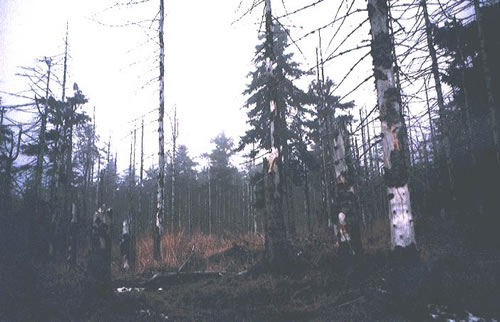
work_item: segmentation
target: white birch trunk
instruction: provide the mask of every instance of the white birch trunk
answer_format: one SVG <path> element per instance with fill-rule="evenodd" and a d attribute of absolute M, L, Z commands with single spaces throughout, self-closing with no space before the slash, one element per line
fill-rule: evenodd
<path fill-rule="evenodd" d="M 383 139 L 384 165 L 385 169 L 384 174 L 389 202 L 389 213 L 391 237 L 391 248 L 399 247 L 407 247 L 415 242 L 414 222 L 412 215 L 408 185 L 408 165 L 406 160 L 407 138 L 404 122 L 401 116 L 400 93 L 395 84 L 394 66 L 391 51 L 392 44 L 388 29 L 388 8 L 386 0 L 368 0 L 368 11 L 371 25 L 373 66 L 376 83 L 377 99 L 380 116 Z"/>

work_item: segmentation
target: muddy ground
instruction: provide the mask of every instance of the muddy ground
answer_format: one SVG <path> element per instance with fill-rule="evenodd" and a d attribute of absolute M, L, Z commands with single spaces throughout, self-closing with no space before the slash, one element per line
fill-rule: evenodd
<path fill-rule="evenodd" d="M 419 256 L 378 251 L 356 257 L 340 258 L 328 240 L 300 240 L 293 246 L 297 264 L 284 274 L 267 273 L 259 264 L 263 251 L 249 249 L 242 245 L 236 245 L 222 253 L 203 260 L 194 254 L 179 275 L 171 274 L 174 268 L 146 271 L 140 274 L 114 270 L 113 293 L 106 297 L 84 297 L 86 274 L 83 262 L 75 270 L 68 270 L 63 264 L 55 263 L 36 264 L 33 268 L 33 292 L 23 293 L 9 302 L 8 306 L 3 308 L 0 319 L 7 321 L 65 321 L 78 320 L 101 321 L 159 321 L 168 320 L 203 321 L 285 321 L 310 320 L 314 321 L 337 320 L 467 320 L 500 318 L 500 253 L 497 246 L 489 250 L 465 246 L 453 236 L 461 235 L 454 232 L 450 235 L 430 233 L 420 240 Z M 218 273 L 197 273 L 209 264 L 217 261 L 226 263 L 226 271 Z M 241 273 L 241 268 L 249 268 Z"/>

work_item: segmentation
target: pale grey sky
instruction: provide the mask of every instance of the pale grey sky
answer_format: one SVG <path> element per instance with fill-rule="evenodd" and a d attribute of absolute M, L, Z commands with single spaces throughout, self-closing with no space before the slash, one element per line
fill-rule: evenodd
<path fill-rule="evenodd" d="M 16 0 L 1 0 L 0 5 L 0 90 L 14 92 L 27 89 L 27 81 L 15 76 L 19 66 L 33 66 L 37 58 L 63 54 L 66 21 L 69 22 L 70 59 L 68 65 L 69 75 L 68 90 L 75 81 L 90 101 L 85 108 L 90 115 L 95 105 L 98 132 L 105 141 L 111 134 L 113 150 L 118 151 L 119 167 L 123 169 L 128 165 L 130 142 L 129 134 L 134 125 L 132 120 L 158 107 L 158 85 L 156 81 L 143 88 L 144 83 L 158 76 L 156 21 L 149 30 L 149 23 L 139 26 L 109 27 L 153 18 L 158 10 L 159 1 L 154 0 L 131 7 L 119 6 L 107 10 L 116 0 Z M 251 70 L 261 14 L 263 9 L 262 4 L 240 22 L 230 24 L 252 5 L 250 0 L 243 0 L 238 11 L 239 0 L 204 1 L 200 0 L 165 0 L 165 49 L 166 54 L 165 85 L 166 111 L 170 112 L 176 103 L 180 122 L 180 143 L 187 145 L 192 157 L 211 150 L 210 139 L 222 131 L 236 140 L 246 129 L 246 114 L 241 108 L 246 98 L 241 94 L 247 83 L 246 75 Z M 302 35 L 331 21 L 340 3 L 336 0 L 326 0 L 316 6 L 280 21 L 290 30 L 293 39 L 299 39 Z M 339 23 L 322 31 L 324 54 L 326 58 L 344 37 L 366 18 L 366 12 L 359 12 L 348 18 L 331 46 L 326 48 Z M 356 53 L 344 55 L 326 65 L 326 75 L 338 82 L 367 48 Z M 295 58 L 307 69 L 315 65 L 315 51 L 319 38 L 316 33 L 298 43 L 304 56 L 293 45 L 289 48 L 296 53 Z M 342 96 L 371 73 L 371 58 L 367 57 L 335 95 Z M 156 111 L 146 115 L 146 155 L 157 153 Z M 374 85 L 371 80 L 347 99 L 355 99 L 357 104 L 372 107 L 375 103 L 373 91 Z M 360 45 L 362 39 L 369 39 L 369 26 L 366 22 L 337 52 Z M 284 2 L 289 12 L 315 1 L 288 0 Z M 278 17 L 286 12 L 281 1 L 273 1 L 273 14 Z M 365 1 L 357 1 L 353 9 L 366 7 Z M 4 103 L 18 102 L 1 93 Z M 146 168 L 157 161 L 156 156 L 146 160 Z M 309 81 L 299 80 L 297 84 L 305 90 Z M 166 117 L 166 138 L 170 132 L 168 116 Z M 56 94 L 61 91 L 53 85 L 52 89 Z M 344 6 L 339 16 L 348 9 Z"/>

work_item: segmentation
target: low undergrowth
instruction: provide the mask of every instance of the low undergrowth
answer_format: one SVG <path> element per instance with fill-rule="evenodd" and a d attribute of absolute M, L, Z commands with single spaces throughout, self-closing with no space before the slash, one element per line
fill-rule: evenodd
<path fill-rule="evenodd" d="M 260 235 L 243 234 L 224 237 L 220 236 L 197 233 L 190 235 L 183 231 L 176 233 L 164 234 L 162 238 L 162 257 L 160 261 L 153 260 L 153 244 L 152 239 L 148 236 L 137 241 L 137 259 L 136 268 L 137 272 L 142 273 L 152 270 L 177 270 L 184 264 L 184 269 L 193 270 L 230 270 L 239 271 L 247 269 L 250 265 L 254 264 L 254 255 L 264 249 L 264 238 Z"/>

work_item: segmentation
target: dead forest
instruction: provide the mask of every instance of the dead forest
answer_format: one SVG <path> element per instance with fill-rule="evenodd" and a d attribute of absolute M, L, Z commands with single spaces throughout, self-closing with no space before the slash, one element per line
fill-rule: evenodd
<path fill-rule="evenodd" d="M 496 0 L 246 0 L 213 5 L 213 23 L 222 18 L 215 13 L 228 5 L 232 11 L 230 27 L 237 33 L 250 25 L 253 39 L 241 32 L 233 46 L 249 43 L 254 47 L 240 92 L 231 92 L 227 78 L 229 66 L 216 66 L 219 75 L 211 75 L 213 84 L 204 84 L 191 74 L 189 82 L 169 80 L 169 34 L 183 38 L 183 30 L 169 30 L 169 19 L 176 19 L 175 1 L 158 0 L 116 1 L 99 10 L 117 18 L 126 11 L 133 19 L 115 23 L 95 14 L 88 21 L 104 31 L 111 28 L 126 35 L 132 27 L 142 32 L 148 48 L 151 81 L 138 74 L 145 103 L 117 126 L 125 135 L 108 136 L 99 124 L 114 123 L 125 110 L 105 111 L 78 81 L 82 69 L 75 68 L 72 49 L 74 21 L 61 26 L 63 53 L 32 58 L 33 64 L 16 68 L 16 89 L 6 86 L 11 78 L 0 81 L 0 321 L 148 321 L 175 320 L 218 321 L 447 320 L 478 321 L 500 320 L 500 117 L 500 2 Z M 215 84 L 218 96 L 241 96 L 243 104 L 230 107 L 246 116 L 238 137 L 221 128 L 198 155 L 186 142 L 188 137 L 203 138 L 209 130 L 189 125 L 209 114 L 228 124 L 237 122 L 215 107 L 199 106 L 184 115 L 182 101 L 170 105 L 172 92 L 184 86 L 194 96 Z M 208 53 L 220 50 L 216 45 L 201 49 L 195 58 L 213 64 Z M 190 64 L 188 53 L 177 65 Z M 148 12 L 143 21 L 137 12 Z M 209 68 L 195 73 L 214 73 Z"/>

